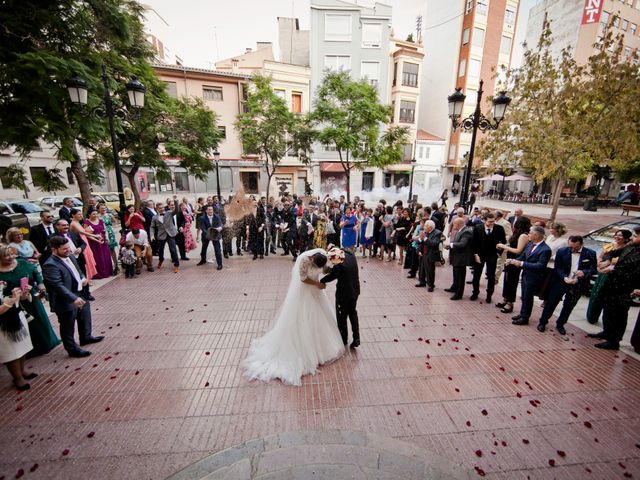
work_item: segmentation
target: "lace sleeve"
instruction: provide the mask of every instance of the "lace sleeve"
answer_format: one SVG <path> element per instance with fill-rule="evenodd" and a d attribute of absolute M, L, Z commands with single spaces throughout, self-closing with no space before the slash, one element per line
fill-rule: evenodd
<path fill-rule="evenodd" d="M 308 257 L 302 258 L 299 266 L 299 270 L 300 280 L 303 281 L 307 280 L 309 277 L 309 273 L 311 269 L 311 259 Z"/>

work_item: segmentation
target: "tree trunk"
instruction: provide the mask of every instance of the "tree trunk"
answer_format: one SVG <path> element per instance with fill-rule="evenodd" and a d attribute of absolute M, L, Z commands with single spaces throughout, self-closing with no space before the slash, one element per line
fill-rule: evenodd
<path fill-rule="evenodd" d="M 346 191 L 347 203 L 350 203 L 350 169 L 348 168 L 345 169 L 346 175 Z"/>
<path fill-rule="evenodd" d="M 66 140 L 71 142 L 72 146 L 71 150 L 73 155 L 73 159 L 70 163 L 71 170 L 77 182 L 83 204 L 84 215 L 86 215 L 87 209 L 89 205 L 89 201 L 91 196 L 91 185 L 84 169 L 83 168 L 81 159 L 77 149 L 77 146 L 74 140 Z"/>
<path fill-rule="evenodd" d="M 136 180 L 136 176 L 139 169 L 138 167 L 134 167 L 131 171 L 127 172 L 123 170 L 123 173 L 127 176 L 129 183 L 131 189 L 134 197 L 134 204 L 137 210 L 140 208 L 142 200 L 141 199 Z"/>
<path fill-rule="evenodd" d="M 564 174 L 561 172 L 559 175 L 556 185 L 554 189 L 553 197 L 552 208 L 550 219 L 551 223 L 555 222 L 561 194 L 562 188 L 564 184 Z"/>
<path fill-rule="evenodd" d="M 270 187 L 271 179 L 274 173 L 275 172 L 270 173 L 267 169 L 267 178 L 266 193 L 267 203 L 269 200 L 269 191 Z"/>

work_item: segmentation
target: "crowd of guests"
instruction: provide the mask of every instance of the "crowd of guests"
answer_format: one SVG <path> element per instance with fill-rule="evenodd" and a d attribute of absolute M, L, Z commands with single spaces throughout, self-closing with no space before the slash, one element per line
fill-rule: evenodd
<path fill-rule="evenodd" d="M 417 278 L 416 287 L 435 290 L 437 267 L 444 267 L 446 251 L 454 280 L 447 290 L 452 301 L 462 300 L 467 283 L 471 285 L 470 301 L 478 300 L 484 282 L 486 304 L 492 305 L 496 285 L 502 280 L 502 298 L 494 305 L 503 314 L 515 313 L 518 287 L 522 290 L 517 312 L 511 319 L 514 326 L 528 325 L 537 296 L 544 302 L 536 329 L 543 333 L 559 304 L 563 303 L 555 327 L 558 333 L 566 335 L 565 324 L 581 296 L 590 294 L 587 321 L 595 324 L 602 314 L 604 331 L 589 336 L 602 340 L 596 347 L 617 350 L 625 331 L 632 295 L 640 298 L 640 229 L 616 231 L 613 242 L 596 255 L 579 235 L 569 235 L 563 223 L 552 223 L 547 233 L 545 221 L 532 221 L 518 208 L 507 219 L 501 211 L 474 208 L 468 213 L 457 203 L 449 213 L 446 206 L 448 195 L 446 190 L 437 202 L 425 207 L 414 201 L 405 206 L 401 200 L 390 206 L 383 199 L 372 209 L 357 197 L 350 203 L 341 195 L 339 199 L 299 198 L 294 195 L 275 199 L 259 198 L 239 213 L 230 210 L 215 197 L 200 198 L 192 205 L 187 198 L 144 202 L 139 209 L 129 205 L 124 213 L 125 230 L 118 241 L 115 231 L 121 220 L 109 212 L 105 205 L 90 201 L 87 213 L 73 208 L 71 199 L 67 199 L 56 220 L 50 212 L 41 212 L 41 223 L 31 228 L 29 241 L 18 228 L 9 229 L 0 248 L 0 361 L 6 365 L 18 390 L 27 390 L 36 373 L 25 371 L 24 357 L 46 354 L 61 343 L 71 357 L 85 357 L 91 353 L 81 347 L 104 339 L 91 333 L 91 281 L 118 274 L 121 266 L 127 279 L 163 266 L 167 246 L 175 273 L 179 273 L 180 261 L 190 261 L 189 253 L 200 247 L 198 266 L 206 265 L 209 243 L 213 246 L 217 270 L 223 269 L 223 259 L 250 253 L 255 261 L 282 250 L 281 255 L 296 258 L 301 252 L 333 244 L 360 255 L 386 262 L 396 261 L 406 269 L 408 278 Z M 56 336 L 42 301 L 47 299 L 60 324 L 60 339 Z M 640 352 L 640 329 L 637 321 L 632 340 L 633 347 Z M 74 339 L 77 324 L 79 343 Z"/>

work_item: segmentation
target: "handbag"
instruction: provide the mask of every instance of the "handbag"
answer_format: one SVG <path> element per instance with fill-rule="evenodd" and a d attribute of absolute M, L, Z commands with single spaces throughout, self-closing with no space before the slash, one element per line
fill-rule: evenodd
<path fill-rule="evenodd" d="M 336 233 L 334 226 L 332 221 L 328 220 L 330 221 L 327 221 L 325 229 L 325 234 L 328 235 L 332 235 Z"/>

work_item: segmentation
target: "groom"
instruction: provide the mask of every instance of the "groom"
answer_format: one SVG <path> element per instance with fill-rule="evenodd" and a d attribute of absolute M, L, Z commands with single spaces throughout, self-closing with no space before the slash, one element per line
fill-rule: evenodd
<path fill-rule="evenodd" d="M 357 348 L 360 344 L 358 316 L 356 308 L 360 290 L 358 267 L 355 255 L 352 252 L 333 247 L 328 250 L 328 259 L 334 265 L 330 272 L 319 281 L 324 284 L 337 279 L 336 298 L 336 312 L 338 328 L 344 344 L 347 345 L 348 341 L 348 336 L 347 317 L 349 318 L 351 325 L 353 341 L 350 346 L 352 348 Z"/>

